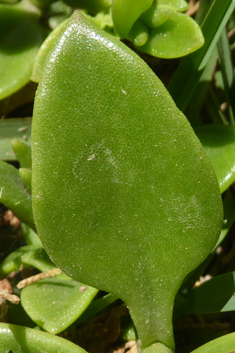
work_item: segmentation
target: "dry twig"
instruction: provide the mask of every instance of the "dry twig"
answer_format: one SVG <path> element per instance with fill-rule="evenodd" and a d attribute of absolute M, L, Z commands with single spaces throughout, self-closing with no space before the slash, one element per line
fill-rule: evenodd
<path fill-rule="evenodd" d="M 60 269 L 56 268 L 55 269 L 41 273 L 38 274 L 34 276 L 32 276 L 23 280 L 18 283 L 17 288 L 21 289 L 25 287 L 42 279 L 53 277 L 58 275 L 62 274 L 62 271 Z"/>

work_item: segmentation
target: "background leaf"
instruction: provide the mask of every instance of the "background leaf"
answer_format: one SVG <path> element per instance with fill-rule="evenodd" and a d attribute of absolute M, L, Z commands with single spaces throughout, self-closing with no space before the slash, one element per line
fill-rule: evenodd
<path fill-rule="evenodd" d="M 53 334 L 57 334 L 69 327 L 86 309 L 94 298 L 98 291 L 98 290 L 84 285 L 75 281 L 68 280 L 64 281 L 56 278 L 49 278 L 30 285 L 24 288 L 21 293 L 21 299 L 22 305 L 27 313 L 35 323 L 36 323 L 45 330 Z"/>
<path fill-rule="evenodd" d="M 10 324 L 0 323 L 0 339 L 1 343 L 0 350 L 1 353 L 5 353 L 11 351 L 15 353 L 42 353 L 42 351 L 49 353 L 86 353 L 85 351 L 76 345 L 69 341 L 60 337 L 47 333 L 37 330 L 20 326 Z"/>

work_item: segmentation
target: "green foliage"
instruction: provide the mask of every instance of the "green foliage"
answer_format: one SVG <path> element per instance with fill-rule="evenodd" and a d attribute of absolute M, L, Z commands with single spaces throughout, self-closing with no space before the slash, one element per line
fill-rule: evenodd
<path fill-rule="evenodd" d="M 48 332 L 55 334 L 62 332 L 68 327 L 82 314 L 98 292 L 98 290 L 84 285 L 75 281 L 51 278 L 42 280 L 38 283 L 33 284 L 23 289 L 21 294 L 22 306 L 34 322 Z"/>
<path fill-rule="evenodd" d="M 174 345 L 170 318 L 175 295 L 185 276 L 203 261 L 216 243 L 221 223 L 221 207 L 217 184 L 213 171 L 190 126 L 174 105 L 162 84 L 146 65 L 119 41 L 100 31 L 77 12 L 66 23 L 46 58 L 35 102 L 33 134 L 33 193 L 34 215 L 38 232 L 46 249 L 56 264 L 74 278 L 115 294 L 128 304 L 143 348 L 158 340 L 173 349 Z M 76 99 L 70 93 L 75 91 L 79 93 Z M 71 256 L 61 251 L 65 247 Z M 145 101 L 145 111 L 143 116 L 143 101 Z M 55 222 L 50 224 L 51 215 Z M 165 271 L 171 267 L 171 274 Z M 90 108 L 97 105 L 96 111 Z M 177 206 L 182 210 L 178 214 Z M 63 242 L 57 242 L 58 236 Z M 96 256 L 96 268 L 93 261 Z M 164 188 L 160 188 L 164 180 Z"/>
<path fill-rule="evenodd" d="M 2 0 L 0 6 L 0 195 L 2 217 L 0 221 L 0 280 L 0 320 L 11 324 L 0 323 L 0 352 L 85 352 L 80 346 L 91 352 L 104 353 L 125 341 L 136 340 L 138 352 L 145 353 L 229 353 L 234 350 L 234 334 L 226 335 L 232 329 L 222 323 L 234 310 L 233 225 L 235 218 L 235 200 L 233 186 L 235 165 L 234 144 L 234 1 L 202 0 L 194 18 L 183 12 L 192 10 L 191 3 L 184 0 L 60 0 Z M 190 323 L 187 315 L 197 323 L 221 321 L 215 330 L 204 329 L 202 334 L 185 329 L 179 335 L 177 327 Z M 177 107 L 154 72 L 158 73 L 172 95 Z M 33 104 L 34 112 L 31 156 L 31 120 Z M 188 57 L 175 61 L 158 59 L 184 56 Z M 222 216 L 220 192 L 223 198 L 224 218 L 221 230 Z M 36 275 L 25 281 L 18 286 L 19 280 Z M 172 316 L 174 320 L 175 337 L 173 337 Z M 33 101 L 38 81 L 37 98 Z M 8 284 L 13 295 L 5 289 Z M 36 82 L 27 85 L 30 79 Z M 178 109 L 185 111 L 185 117 Z M 135 49 L 135 53 L 125 45 Z"/>
<path fill-rule="evenodd" d="M 22 353 L 29 352 L 40 353 L 43 351 L 50 353 L 59 353 L 57 352 L 66 353 L 85 353 L 85 351 L 69 341 L 54 335 L 37 330 L 15 325 L 0 323 L 0 337 L 1 343 L 0 352 L 3 353 L 11 351 L 15 353 Z"/>
<path fill-rule="evenodd" d="M 4 98 L 15 92 L 22 87 L 29 81 L 32 70 L 35 57 L 44 37 L 43 32 L 38 23 L 39 15 L 34 11 L 30 11 L 30 8 L 26 10 L 23 2 L 15 5 L 6 5 L 0 4 L 0 33 L 5 34 L 0 36 L 0 74 L 1 78 L 0 99 Z"/>

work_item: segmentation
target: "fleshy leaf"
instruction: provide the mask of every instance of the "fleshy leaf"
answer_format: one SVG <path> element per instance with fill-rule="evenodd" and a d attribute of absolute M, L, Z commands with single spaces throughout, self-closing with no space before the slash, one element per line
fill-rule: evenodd
<path fill-rule="evenodd" d="M 23 181 L 27 187 L 29 191 L 30 193 L 31 191 L 31 187 L 32 173 L 31 169 L 25 168 L 20 168 L 19 171 L 20 176 Z"/>
<path fill-rule="evenodd" d="M 141 18 L 145 24 L 149 26 L 150 28 L 154 28 L 160 26 L 169 19 L 169 18 L 172 13 L 172 9 L 169 8 L 164 6 L 151 6 L 148 10 L 141 15 Z"/>
<path fill-rule="evenodd" d="M 11 143 L 13 139 L 17 138 L 18 140 L 22 141 L 22 142 L 26 140 L 26 143 L 29 145 L 31 141 L 31 118 L 19 118 L 15 119 L 0 119 L 0 159 L 5 160 L 16 160 L 16 157 L 12 149 Z"/>
<path fill-rule="evenodd" d="M 140 57 L 118 40 L 93 25 L 78 11 L 67 21 L 63 32 L 57 37 L 45 62 L 43 75 L 38 88 L 35 104 L 33 126 L 33 175 L 32 186 L 34 214 L 39 235 L 49 255 L 55 264 L 71 277 L 89 285 L 115 294 L 128 305 L 143 349 L 148 349 L 157 341 L 173 350 L 174 344 L 172 329 L 172 310 L 175 296 L 185 276 L 205 259 L 216 244 L 222 223 L 222 204 L 215 173 L 207 156 L 187 120 L 177 108 L 163 85 Z"/>
<path fill-rule="evenodd" d="M 144 52 L 156 57 L 165 58 L 174 58 L 179 57 L 190 54 L 201 47 L 204 43 L 203 35 L 200 28 L 194 20 L 190 17 L 184 14 L 174 11 L 172 11 L 167 21 L 165 21 L 162 25 L 152 29 L 150 32 L 149 38 L 146 44 L 139 49 Z"/>
<path fill-rule="evenodd" d="M 66 21 L 63 21 L 62 23 L 55 28 L 45 40 L 41 46 L 38 52 L 34 62 L 33 70 L 31 78 L 31 80 L 35 82 L 39 82 L 41 77 L 45 58 L 50 50 L 51 46 L 55 39 L 60 33 L 64 26 Z"/>
<path fill-rule="evenodd" d="M 3 323 L 0 323 L 0 332 L 1 352 L 28 353 L 42 353 L 43 351 L 49 353 L 86 353 L 84 350 L 73 343 L 67 340 L 57 336 L 37 330 L 16 325 Z"/>
<path fill-rule="evenodd" d="M 35 246 L 35 248 L 30 250 L 23 253 L 21 257 L 21 263 L 25 266 L 29 267 L 30 266 L 34 267 L 43 272 L 52 270 L 56 267 L 55 266 L 50 260 L 44 248 L 40 247 L 36 248 Z"/>
<path fill-rule="evenodd" d="M 184 0 L 157 0 L 157 6 L 166 6 L 172 9 L 173 10 L 181 12 L 187 11 L 188 7 L 188 3 Z"/>
<path fill-rule="evenodd" d="M 12 272 L 14 271 L 18 271 L 22 263 L 22 257 L 24 253 L 30 252 L 34 250 L 35 248 L 35 246 L 29 245 L 25 246 L 24 246 L 12 252 L 1 262 L 0 267 L 0 275 L 2 276 L 7 275 Z"/>
<path fill-rule="evenodd" d="M 153 1 L 154 0 L 113 0 L 112 9 L 112 16 L 114 25 L 117 32 L 120 36 L 121 38 L 125 38 L 128 34 L 135 21 L 140 17 L 140 15 L 150 7 Z"/>
<path fill-rule="evenodd" d="M 235 128 L 231 126 L 215 125 L 204 125 L 196 128 L 195 127 L 195 131 L 211 161 L 215 170 L 220 187 L 221 193 L 225 191 L 233 182 L 235 178 Z"/>
<path fill-rule="evenodd" d="M 22 221 L 28 225 L 33 229 L 35 229 L 33 218 L 32 209 L 32 202 L 30 194 L 28 193 L 27 189 L 19 175 L 19 171 L 11 165 L 5 162 L 0 161 L 0 202 L 6 206 Z"/>
<path fill-rule="evenodd" d="M 12 94 L 29 82 L 33 67 L 34 60 L 40 45 L 43 39 L 42 31 L 38 23 L 38 15 L 34 13 L 26 11 L 21 5 L 4 5 L 0 4 L 0 31 L 1 35 L 0 40 L 0 75 L 1 79 L 0 86 L 0 100 Z"/>
<path fill-rule="evenodd" d="M 27 144 L 17 139 L 13 139 L 11 143 L 13 150 L 22 168 L 32 168 L 31 147 Z"/>
<path fill-rule="evenodd" d="M 22 305 L 27 313 L 31 318 L 36 323 L 45 330 L 53 334 L 57 334 L 63 331 L 73 323 L 85 310 L 94 298 L 98 291 L 98 290 L 84 285 L 75 281 L 65 281 L 53 278 L 45 279 L 24 288 L 21 293 L 21 299 Z"/>
<path fill-rule="evenodd" d="M 25 240 L 28 245 L 34 245 L 36 247 L 42 247 L 41 241 L 40 240 L 37 234 L 29 227 L 25 224 L 21 222 L 21 231 L 23 236 Z"/>
<path fill-rule="evenodd" d="M 128 40 L 132 41 L 134 45 L 138 47 L 141 46 L 142 46 L 147 42 L 149 34 L 149 30 L 147 26 L 141 21 L 140 22 L 139 20 L 135 22 L 130 31 L 127 37 Z"/>

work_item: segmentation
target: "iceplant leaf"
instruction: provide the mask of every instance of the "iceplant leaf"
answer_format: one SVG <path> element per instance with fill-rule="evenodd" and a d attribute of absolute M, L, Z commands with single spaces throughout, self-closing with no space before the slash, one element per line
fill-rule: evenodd
<path fill-rule="evenodd" d="M 166 8 L 161 8 L 159 5 L 159 10 L 157 7 L 157 11 L 161 12 L 163 10 L 169 13 L 168 19 L 161 25 L 151 30 L 149 36 L 147 43 L 143 46 L 138 49 L 142 51 L 156 57 L 165 58 L 174 58 L 179 57 L 190 54 L 201 47 L 204 43 L 204 39 L 200 28 L 196 22 L 190 17 L 184 14 L 175 11 L 171 11 Z M 158 17 L 156 17 L 155 21 L 159 21 Z M 164 14 L 161 14 L 163 17 L 165 20 Z"/>
<path fill-rule="evenodd" d="M 35 229 L 33 218 L 32 209 L 32 203 L 31 196 L 28 192 L 26 187 L 23 182 L 17 169 L 11 165 L 3 161 L 0 161 L 0 202 L 6 206 L 22 221 L 28 225 L 33 229 Z"/>
<path fill-rule="evenodd" d="M 32 162 L 31 151 L 31 147 L 27 144 L 26 143 L 21 141 L 18 139 L 14 139 L 11 143 L 13 150 L 20 164 L 21 168 L 25 168 L 30 169 L 32 168 Z"/>
<path fill-rule="evenodd" d="M 153 2 L 153 0 L 113 0 L 112 5 L 112 15 L 114 26 L 117 32 L 120 36 L 121 38 L 125 38 L 126 37 L 135 21 L 139 18 L 141 14 L 149 8 Z"/>
<path fill-rule="evenodd" d="M 35 250 L 35 247 L 32 245 L 27 245 L 16 250 L 11 253 L 1 262 L 0 267 L 0 275 L 2 276 L 7 275 L 12 272 L 14 271 L 18 271 L 19 270 L 22 263 L 22 257 L 25 253 L 30 252 Z"/>
<path fill-rule="evenodd" d="M 16 138 L 21 141 L 25 141 L 29 145 L 31 142 L 31 118 L 17 118 L 13 119 L 0 119 L 0 159 L 5 160 L 16 160 L 16 157 L 14 152 L 13 152 L 11 144 L 12 140 Z"/>
<path fill-rule="evenodd" d="M 83 349 L 71 342 L 67 340 L 49 333 L 44 332 L 37 330 L 21 326 L 10 324 L 0 323 L 0 331 L 1 353 L 5 352 L 24 353 L 41 353 L 44 351 L 48 353 L 87 353 Z"/>
<path fill-rule="evenodd" d="M 218 180 L 221 192 L 221 193 L 225 191 L 233 182 L 235 178 L 235 128 L 231 126 L 215 125 L 203 125 L 205 126 L 196 127 L 195 131 L 211 161 L 215 170 Z"/>
<path fill-rule="evenodd" d="M 175 295 L 186 275 L 204 260 L 216 244 L 222 223 L 222 205 L 216 176 L 207 156 L 187 120 L 177 108 L 161 82 L 143 61 L 120 41 L 101 30 L 76 11 L 67 22 L 63 32 L 57 37 L 45 62 L 43 75 L 38 88 L 35 102 L 32 137 L 33 141 L 33 165 L 32 188 L 34 216 L 38 233 L 52 261 L 71 277 L 90 286 L 115 294 L 128 305 L 138 333 L 139 341 L 143 348 L 152 351 L 152 343 L 160 342 L 174 350 L 174 342 L 172 330 L 172 311 Z"/>
<path fill-rule="evenodd" d="M 187 11 L 188 7 L 189 7 L 188 3 L 184 0 L 157 0 L 157 6 L 160 5 L 162 5 L 168 7 L 173 10 L 181 12 Z"/>
<path fill-rule="evenodd" d="M 38 15 L 24 10 L 20 5 L 6 5 L 0 4 L 0 31 L 1 35 L 0 40 L 0 75 L 1 79 L 0 86 L 0 100 L 12 94 L 29 82 L 33 67 L 34 60 L 40 45 L 43 39 L 42 31 L 38 23 Z"/>
<path fill-rule="evenodd" d="M 61 280 L 54 278 L 45 279 L 24 288 L 21 293 L 21 301 L 25 310 L 32 320 L 45 330 L 53 334 L 57 334 L 63 331 L 73 323 L 85 310 L 94 298 L 98 291 L 97 289 L 84 285 L 75 281 Z"/>

